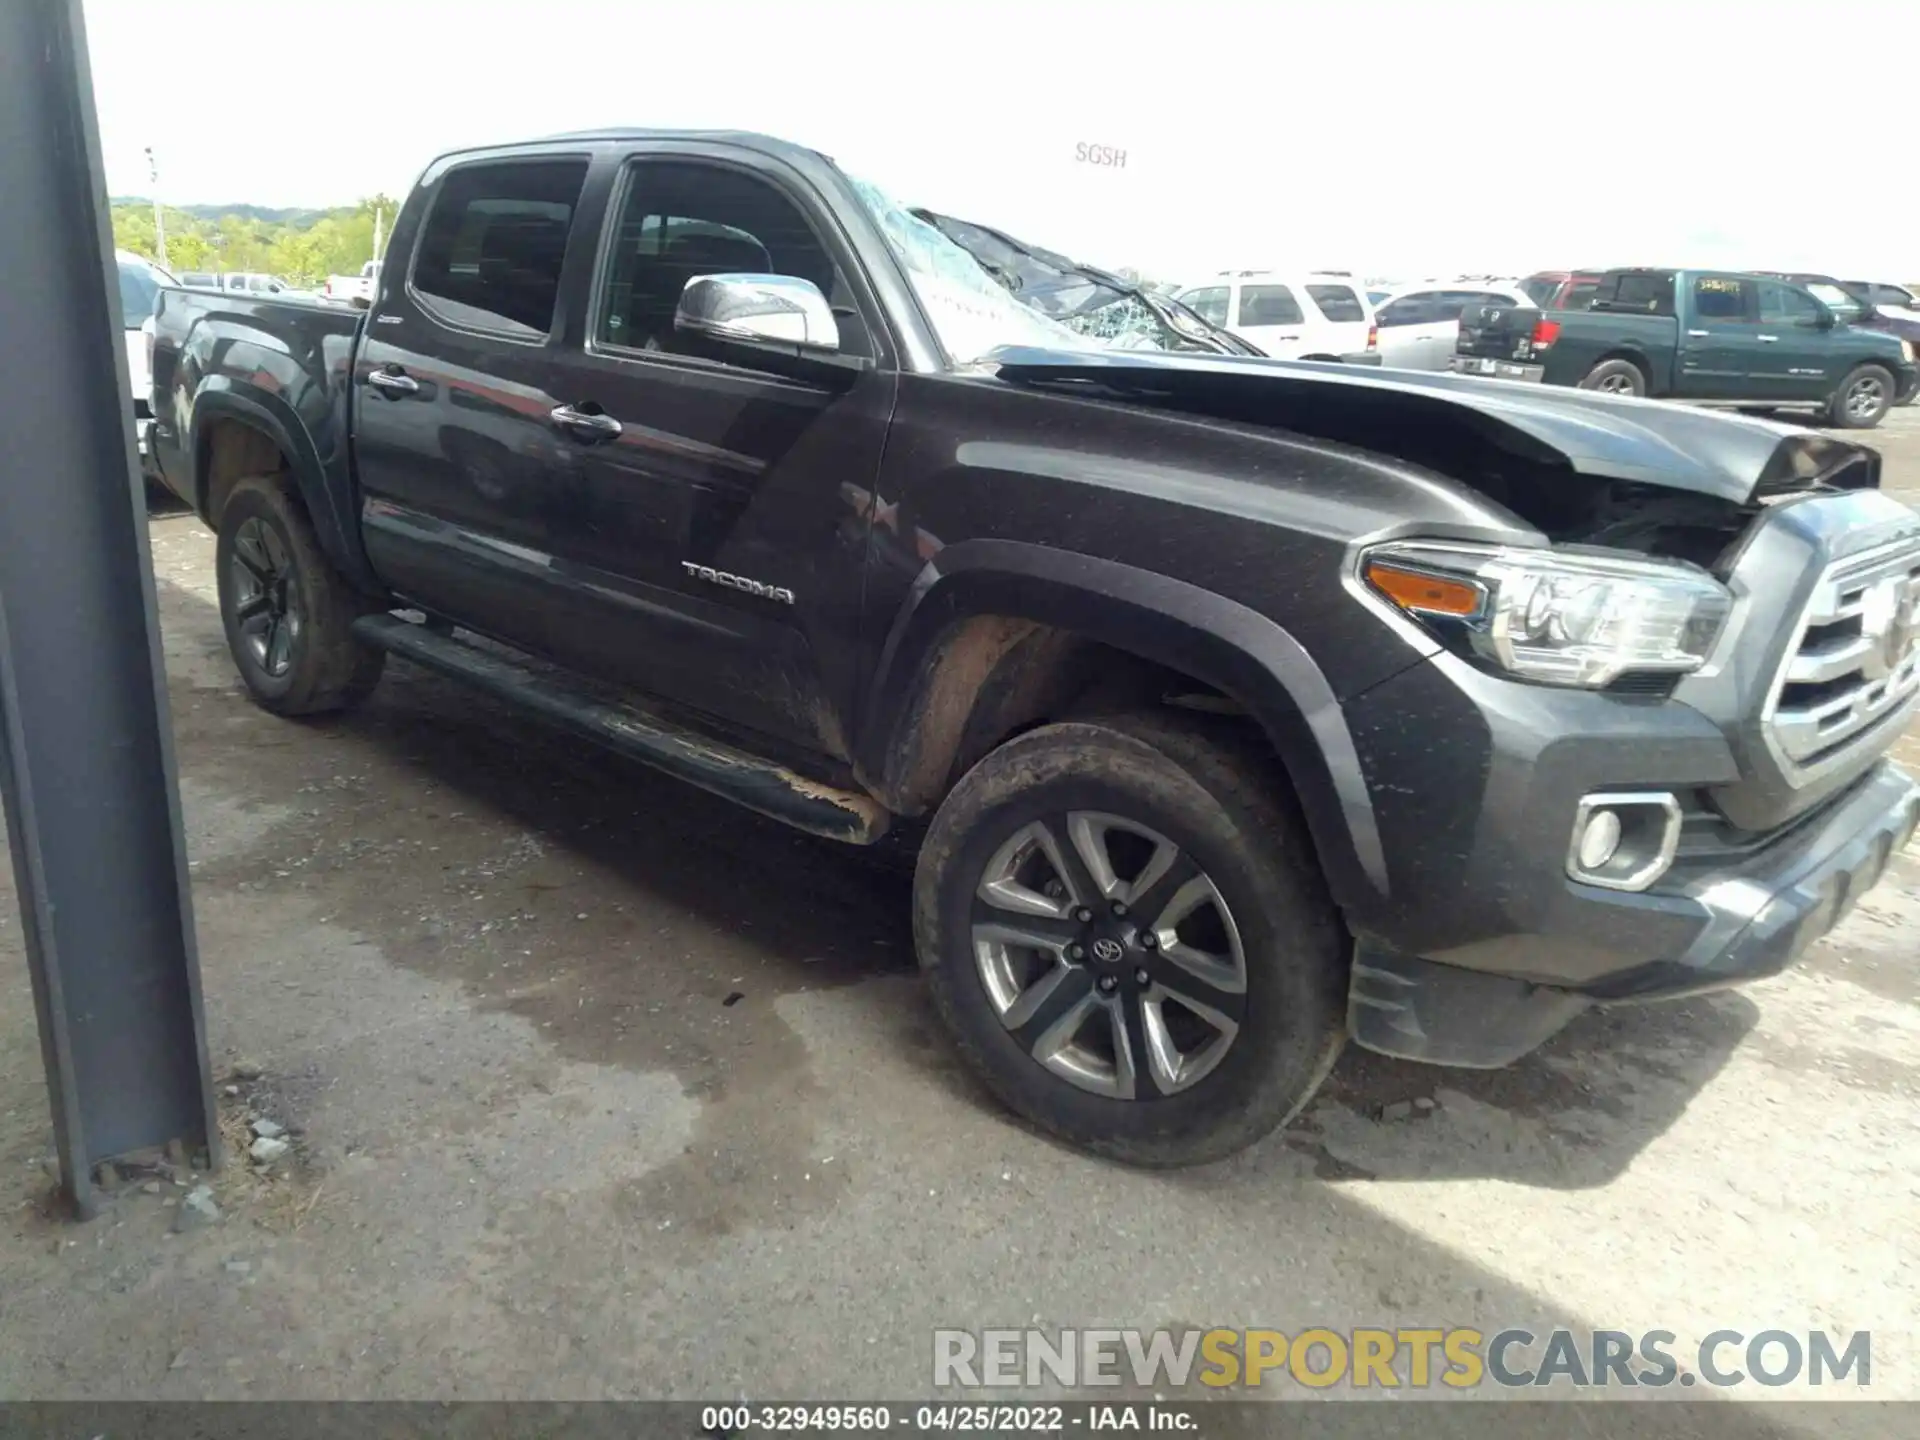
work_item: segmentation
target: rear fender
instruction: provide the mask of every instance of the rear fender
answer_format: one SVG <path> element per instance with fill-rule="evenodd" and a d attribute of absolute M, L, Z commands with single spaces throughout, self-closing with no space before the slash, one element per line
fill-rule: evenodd
<path fill-rule="evenodd" d="M 365 558 L 350 500 L 350 486 L 331 482 L 307 427 L 282 399 L 266 392 L 237 387 L 228 376 L 207 376 L 194 397 L 190 434 L 195 508 L 209 525 L 216 524 L 209 487 L 215 426 L 224 421 L 236 421 L 268 437 L 284 459 L 286 472 L 296 487 L 324 555 L 355 587 L 377 596 L 385 590 Z"/>

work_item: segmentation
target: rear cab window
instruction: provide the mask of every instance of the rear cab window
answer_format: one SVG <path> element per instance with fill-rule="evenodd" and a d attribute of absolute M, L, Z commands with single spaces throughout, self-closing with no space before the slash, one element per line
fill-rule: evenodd
<path fill-rule="evenodd" d="M 475 163 L 455 169 L 442 179 L 416 249 L 410 286 L 415 301 L 432 317 L 452 327 L 484 331 L 521 341 L 544 340 L 552 329 L 563 261 L 588 164 L 584 158 L 558 157 Z"/>
<path fill-rule="evenodd" d="M 1366 310 L 1356 293 L 1349 285 L 1321 283 L 1306 285 L 1307 293 L 1324 317 L 1330 322 L 1343 323 L 1365 322 L 1368 318 Z"/>
<path fill-rule="evenodd" d="M 1674 277 L 1672 273 L 1661 271 L 1623 271 L 1601 277 L 1594 298 L 1596 306 L 1610 311 L 1667 316 L 1674 316 Z"/>

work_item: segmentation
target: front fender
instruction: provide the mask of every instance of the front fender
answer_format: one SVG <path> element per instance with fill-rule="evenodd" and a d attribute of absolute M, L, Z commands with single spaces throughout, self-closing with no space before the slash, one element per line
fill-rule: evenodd
<path fill-rule="evenodd" d="M 1241 702 L 1262 726 L 1295 787 L 1334 896 L 1346 908 L 1379 901 L 1389 892 L 1386 866 L 1375 814 L 1345 717 L 1324 673 L 1295 637 L 1268 617 L 1198 586 L 1126 565 L 1017 541 L 982 538 L 950 545 L 922 570 L 891 628 L 876 670 L 862 729 L 862 769 L 870 775 L 888 776 L 916 726 L 925 722 L 925 703 L 944 637 L 973 616 L 993 616 L 1054 626 L 1189 674 Z"/>

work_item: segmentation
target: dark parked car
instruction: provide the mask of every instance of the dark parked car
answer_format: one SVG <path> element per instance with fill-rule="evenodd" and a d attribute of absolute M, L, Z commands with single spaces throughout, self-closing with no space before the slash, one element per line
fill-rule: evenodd
<path fill-rule="evenodd" d="M 1891 307 L 1920 313 L 1920 298 L 1916 298 L 1914 287 L 1894 283 L 1851 280 L 1844 283 L 1849 289 L 1866 295 L 1876 307 Z"/>
<path fill-rule="evenodd" d="M 1871 450 L 1762 422 L 1559 390 L 1219 354 L 1114 350 L 1026 306 L 953 238 L 810 150 L 742 134 L 621 131 L 449 154 L 431 165 L 403 208 L 369 313 L 185 289 L 161 292 L 152 390 L 165 477 L 216 531 L 220 610 L 240 675 L 259 705 L 288 716 L 340 709 L 368 695 L 390 654 L 446 674 L 728 801 L 852 844 L 895 831 L 917 848 L 913 922 L 920 960 L 960 1051 L 998 1097 L 1053 1133 L 1132 1162 L 1169 1166 L 1230 1154 L 1302 1107 L 1346 1040 L 1429 1062 L 1496 1066 L 1527 1052 L 1588 1006 L 1690 993 L 1780 971 L 1872 885 L 1920 820 L 1920 789 L 1885 757 L 1920 697 L 1920 514 L 1882 494 Z"/>
<path fill-rule="evenodd" d="M 1623 269 L 1606 272 L 1587 308 L 1535 312 L 1503 307 L 1471 307 L 1463 313 L 1452 369 L 1464 374 L 1537 381 L 1621 394 L 1772 408 L 1813 410 L 1834 426 L 1865 429 L 1879 424 L 1890 406 L 1912 396 L 1919 377 L 1913 343 L 1847 323 L 1804 287 L 1756 274 L 1664 269 Z"/>

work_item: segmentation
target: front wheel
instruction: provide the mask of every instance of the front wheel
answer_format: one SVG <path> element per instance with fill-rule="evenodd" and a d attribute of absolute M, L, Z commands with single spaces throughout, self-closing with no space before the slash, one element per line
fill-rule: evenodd
<path fill-rule="evenodd" d="M 384 652 L 359 642 L 351 633 L 352 621 L 375 607 L 352 590 L 325 559 L 304 513 L 283 476 L 267 475 L 243 479 L 235 486 L 221 513 L 215 557 L 221 616 L 231 652 L 249 693 L 264 708 L 281 715 L 303 715 L 343 709 L 363 698 L 376 685 L 384 665 Z"/>
<path fill-rule="evenodd" d="M 1856 367 L 1845 377 L 1829 405 L 1828 423 L 1840 428 L 1868 429 L 1878 426 L 1892 403 L 1896 388 L 1892 374 L 1880 366 L 1868 364 Z"/>
<path fill-rule="evenodd" d="M 1133 716 L 1037 728 L 994 750 L 961 780 L 942 805 L 927 834 L 916 875 L 916 944 L 938 1008 L 967 1059 L 998 1098 L 1034 1124 L 1075 1144 L 1134 1164 L 1176 1167 L 1224 1158 L 1282 1125 L 1311 1098 L 1345 1041 L 1344 935 L 1300 821 L 1276 790 L 1277 775 L 1234 746 L 1159 717 Z"/>

